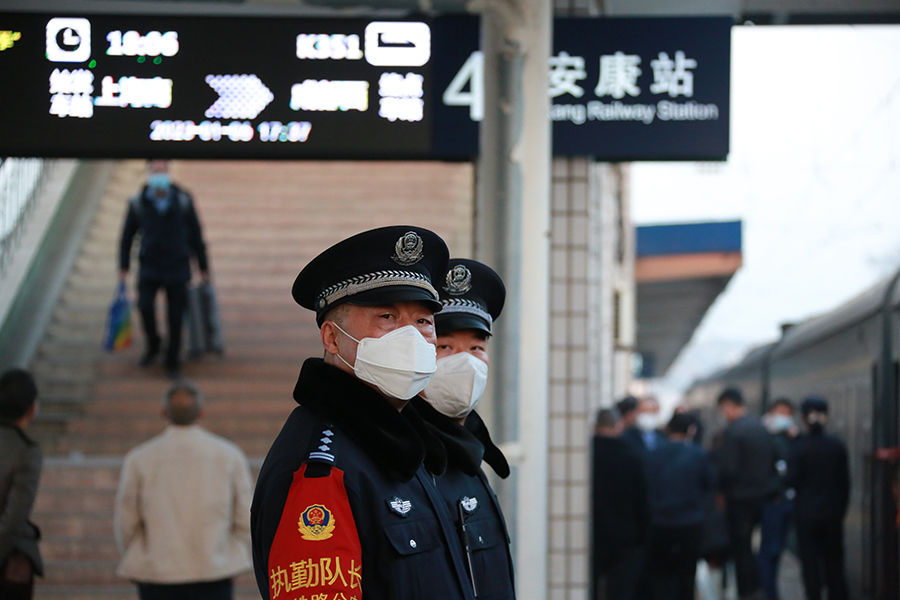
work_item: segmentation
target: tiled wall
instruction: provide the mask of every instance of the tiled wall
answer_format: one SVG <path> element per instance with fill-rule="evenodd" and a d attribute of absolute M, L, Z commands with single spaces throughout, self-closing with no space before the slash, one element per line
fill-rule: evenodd
<path fill-rule="evenodd" d="M 633 313 L 629 306 L 633 301 L 633 248 L 627 211 L 627 167 L 597 163 L 586 158 L 554 159 L 553 168 L 551 251 L 549 470 L 549 600 L 587 600 L 589 593 L 590 529 L 589 486 L 590 464 L 589 448 L 593 417 L 598 407 L 609 405 L 624 391 L 629 375 L 627 370 L 628 336 L 634 330 L 627 322 Z M 615 339 L 613 299 L 617 291 L 621 297 L 619 340 Z"/>

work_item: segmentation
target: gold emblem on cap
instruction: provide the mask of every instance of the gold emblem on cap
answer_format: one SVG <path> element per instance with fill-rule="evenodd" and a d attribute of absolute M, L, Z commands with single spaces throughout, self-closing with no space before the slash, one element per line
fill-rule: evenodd
<path fill-rule="evenodd" d="M 397 263 L 404 266 L 413 265 L 421 260 L 423 256 L 423 241 L 417 233 L 410 231 L 398 239 L 395 245 L 395 253 L 391 258 Z"/>
<path fill-rule="evenodd" d="M 445 279 L 446 283 L 443 289 L 452 295 L 462 295 L 472 289 L 472 276 L 470 271 L 465 265 L 456 265 L 448 272 Z"/>

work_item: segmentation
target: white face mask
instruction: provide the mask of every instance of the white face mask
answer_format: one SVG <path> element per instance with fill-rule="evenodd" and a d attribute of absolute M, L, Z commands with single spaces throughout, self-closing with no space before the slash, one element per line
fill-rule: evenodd
<path fill-rule="evenodd" d="M 638 428 L 645 432 L 649 432 L 655 430 L 658 425 L 659 419 L 657 414 L 653 413 L 642 413 L 638 415 L 636 422 Z"/>
<path fill-rule="evenodd" d="M 437 360 L 437 370 L 425 389 L 426 400 L 438 411 L 448 417 L 459 418 L 466 416 L 475 408 L 486 387 L 488 372 L 488 364 L 467 352 L 460 352 Z"/>
<path fill-rule="evenodd" d="M 387 396 L 403 400 L 408 400 L 420 393 L 428 383 L 436 369 L 436 348 L 423 337 L 416 327 L 409 325 L 394 330 L 379 338 L 365 338 L 357 340 L 348 334 L 335 323 L 338 330 L 358 344 L 355 363 L 351 365 L 338 354 L 339 359 L 354 370 L 355 375 L 361 380 L 374 385 Z"/>

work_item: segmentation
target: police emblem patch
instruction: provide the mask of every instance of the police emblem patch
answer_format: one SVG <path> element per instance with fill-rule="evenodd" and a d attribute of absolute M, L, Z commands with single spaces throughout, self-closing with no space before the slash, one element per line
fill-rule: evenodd
<path fill-rule="evenodd" d="M 404 266 L 412 265 L 420 261 L 423 257 L 423 250 L 424 244 L 422 239 L 416 232 L 409 231 L 396 241 L 395 248 L 395 253 L 391 258 L 397 263 Z"/>
<path fill-rule="evenodd" d="M 413 507 L 411 501 L 402 499 L 396 496 L 387 500 L 389 506 L 392 511 L 404 518 L 408 516 Z"/>
<path fill-rule="evenodd" d="M 469 269 L 463 265 L 456 265 L 446 274 L 444 290 L 453 295 L 461 295 L 471 290 L 472 286 L 472 275 Z"/>
<path fill-rule="evenodd" d="M 473 497 L 463 496 L 459 501 L 463 509 L 467 514 L 471 515 L 477 510 L 478 506 L 478 502 L 477 498 Z"/>
<path fill-rule="evenodd" d="M 301 514 L 298 524 L 298 528 L 304 540 L 313 541 L 321 541 L 331 538 L 336 525 L 334 515 L 323 505 L 315 504 L 306 508 Z"/>

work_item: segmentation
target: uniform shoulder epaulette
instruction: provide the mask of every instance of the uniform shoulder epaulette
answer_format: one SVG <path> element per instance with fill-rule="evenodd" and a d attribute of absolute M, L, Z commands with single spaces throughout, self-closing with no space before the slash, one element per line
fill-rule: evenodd
<path fill-rule="evenodd" d="M 335 435 L 332 426 L 328 424 L 321 424 L 314 429 L 314 434 L 311 438 L 309 451 L 305 462 L 308 464 L 305 475 L 307 477 L 325 477 L 329 475 L 332 467 L 335 462 L 334 445 Z"/>

